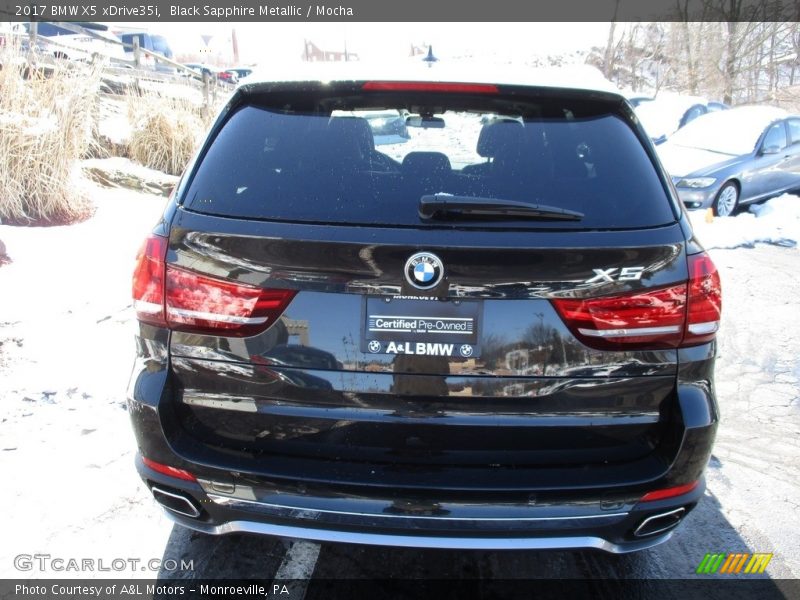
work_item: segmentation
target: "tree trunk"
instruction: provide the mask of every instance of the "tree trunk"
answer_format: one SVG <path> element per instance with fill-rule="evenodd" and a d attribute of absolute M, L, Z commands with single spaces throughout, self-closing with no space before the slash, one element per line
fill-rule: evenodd
<path fill-rule="evenodd" d="M 613 75 L 615 55 L 615 39 L 616 21 L 620 0 L 615 0 L 615 6 L 613 16 L 610 24 L 606 48 L 604 57 L 603 70 L 607 79 L 611 80 Z"/>
<path fill-rule="evenodd" d="M 691 95 L 696 95 L 698 86 L 697 67 L 694 59 L 694 55 L 692 45 L 692 39 L 690 27 L 688 22 L 684 21 L 682 24 L 682 31 L 684 38 L 684 44 L 686 55 L 688 82 L 689 91 Z"/>
<path fill-rule="evenodd" d="M 737 47 L 738 22 L 734 21 L 729 21 L 724 24 L 727 37 L 726 42 L 726 49 L 725 64 L 723 74 L 723 101 L 727 104 L 732 104 L 734 99 L 734 88 L 737 71 L 736 57 Z"/>

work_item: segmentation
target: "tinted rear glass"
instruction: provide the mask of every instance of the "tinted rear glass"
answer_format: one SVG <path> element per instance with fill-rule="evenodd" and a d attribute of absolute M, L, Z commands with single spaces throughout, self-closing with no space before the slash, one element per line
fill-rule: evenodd
<path fill-rule="evenodd" d="M 184 199 L 185 208 L 208 214 L 283 221 L 398 226 L 613 228 L 654 227 L 675 221 L 668 197 L 653 165 L 636 135 L 620 116 L 594 109 L 582 112 L 571 106 L 516 105 L 506 112 L 471 107 L 463 98 L 449 108 L 438 98 L 435 112 L 416 101 L 400 97 L 393 105 L 365 108 L 346 107 L 322 112 L 297 112 L 252 105 L 239 109 L 228 119 L 202 160 Z M 583 219 L 573 222 L 505 221 L 423 221 L 417 212 L 420 197 L 432 194 L 511 200 L 583 212 Z"/>

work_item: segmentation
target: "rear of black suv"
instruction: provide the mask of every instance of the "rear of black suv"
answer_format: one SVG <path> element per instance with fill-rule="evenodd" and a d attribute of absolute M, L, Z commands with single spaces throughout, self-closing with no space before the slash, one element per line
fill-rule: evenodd
<path fill-rule="evenodd" d="M 718 417 L 712 382 L 721 302 L 719 277 L 712 262 L 696 242 L 675 194 L 627 103 L 616 94 L 581 89 L 424 81 L 261 82 L 237 90 L 138 256 L 133 299 L 140 325 L 128 401 L 139 450 L 136 467 L 156 498 L 179 524 L 212 534 L 242 531 L 318 540 L 424 547 L 493 549 L 593 547 L 615 552 L 642 549 L 663 541 L 699 500 Z M 377 147 L 366 115 L 391 110 L 405 116 L 409 136 Z"/>

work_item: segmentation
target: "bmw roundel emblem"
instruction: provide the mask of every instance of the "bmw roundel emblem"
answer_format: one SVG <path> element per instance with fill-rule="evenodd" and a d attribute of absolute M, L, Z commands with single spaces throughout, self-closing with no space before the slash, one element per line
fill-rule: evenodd
<path fill-rule="evenodd" d="M 442 280 L 444 273 L 443 263 L 436 255 L 426 252 L 421 252 L 415 254 L 408 259 L 405 266 L 405 275 L 408 282 L 414 287 L 420 289 L 429 289 L 435 287 Z"/>

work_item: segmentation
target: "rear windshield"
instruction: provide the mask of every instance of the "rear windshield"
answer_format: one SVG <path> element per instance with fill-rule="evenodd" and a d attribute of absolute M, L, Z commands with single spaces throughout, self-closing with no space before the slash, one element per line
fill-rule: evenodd
<path fill-rule="evenodd" d="M 369 107 L 342 106 L 323 111 L 298 111 L 251 105 L 240 108 L 227 120 L 201 161 L 184 199 L 185 208 L 207 214 L 281 221 L 382 226 L 572 228 L 637 228 L 664 225 L 675 220 L 666 192 L 640 141 L 622 118 L 607 111 L 586 110 L 583 104 L 557 106 L 516 103 L 471 109 L 464 99 L 448 108 L 439 96 L 435 107 L 400 97 L 394 104 Z M 420 198 L 433 195 L 443 198 L 483 198 L 565 209 L 583 214 L 579 220 L 553 221 L 514 217 L 423 219 L 419 213 Z"/>

